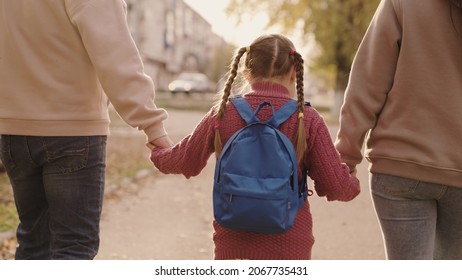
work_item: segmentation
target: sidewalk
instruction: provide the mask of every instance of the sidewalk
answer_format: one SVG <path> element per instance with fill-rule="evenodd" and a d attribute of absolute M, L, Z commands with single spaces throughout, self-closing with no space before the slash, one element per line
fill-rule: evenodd
<path fill-rule="evenodd" d="M 214 164 L 213 157 L 201 174 L 188 180 L 180 175 L 164 175 L 154 171 L 138 181 L 133 183 L 135 191 L 118 199 L 106 201 L 101 226 L 101 246 L 97 259 L 164 260 L 190 260 L 213 259 L 212 222 L 213 217 L 212 206 L 212 183 Z M 381 234 L 374 212 L 369 191 L 367 163 L 363 162 L 358 168 L 358 177 L 361 181 L 362 193 L 352 202 L 329 202 L 314 195 L 310 199 L 314 223 L 314 235 L 316 239 L 312 255 L 313 259 L 324 260 L 353 260 L 384 259 Z M 179 120 L 181 116 L 175 115 L 175 111 L 171 110 L 169 119 Z M 332 135 L 338 130 L 336 126 L 330 127 Z"/>
<path fill-rule="evenodd" d="M 367 163 L 363 162 L 358 168 L 358 177 L 361 183 L 361 194 L 351 202 L 328 202 L 324 199 L 318 197 L 312 196 L 311 209 L 313 214 L 314 224 L 314 235 L 316 239 L 313 249 L 313 259 L 334 260 L 378 260 L 385 259 L 382 237 L 377 219 L 374 210 L 370 193 L 367 167 Z"/>
<path fill-rule="evenodd" d="M 214 169 L 214 161 L 213 157 L 200 176 L 194 177 L 188 180 L 179 175 L 163 175 L 153 169 L 141 171 L 134 181 L 125 181 L 123 186 L 116 189 L 110 199 L 105 199 L 101 228 L 101 247 L 96 259 L 106 260 L 213 260 L 212 221 L 213 217 L 212 206 L 212 181 Z M 384 259 L 382 239 L 378 223 L 375 216 L 369 190 L 367 163 L 363 162 L 358 168 L 358 177 L 361 181 L 362 193 L 351 202 L 329 202 L 314 195 L 309 198 L 314 222 L 314 234 L 316 241 L 313 248 L 312 259 L 323 260 L 365 260 Z M 170 117 L 166 125 L 170 135 L 175 142 L 188 133 L 201 118 L 203 113 L 186 113 L 175 110 L 169 110 Z M 335 135 L 338 126 L 330 126 L 331 134 Z M 12 236 L 12 232 L 7 236 L 0 235 L 0 240 L 6 239 Z M 313 188 L 312 181 L 309 187 Z"/>

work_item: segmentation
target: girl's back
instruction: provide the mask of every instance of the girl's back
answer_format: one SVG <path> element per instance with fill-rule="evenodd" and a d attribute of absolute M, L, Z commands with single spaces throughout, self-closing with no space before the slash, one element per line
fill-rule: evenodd
<path fill-rule="evenodd" d="M 187 178 L 199 174 L 214 151 L 218 157 L 224 144 L 236 131 L 245 126 L 245 122 L 241 118 L 233 105 L 228 100 L 241 56 L 246 55 L 244 75 L 251 85 L 251 91 L 243 95 L 254 110 L 262 101 L 270 101 L 277 111 L 288 99 L 297 96 L 299 110 L 278 128 L 292 141 L 297 151 L 297 156 L 299 163 L 299 182 L 303 181 L 300 176 L 306 171 L 315 184 L 314 189 L 319 196 L 325 196 L 329 200 L 349 201 L 359 194 L 359 181 L 349 173 L 349 168 L 340 162 L 339 156 L 333 145 L 327 126 L 318 112 L 309 106 L 304 105 L 303 80 L 303 60 L 288 39 L 280 35 L 271 35 L 258 38 L 250 47 L 239 49 L 235 57 L 228 81 L 225 87 L 220 104 L 208 112 L 192 133 L 175 146 L 168 149 L 154 149 L 151 158 L 155 165 L 162 173 L 183 173 Z M 279 234 L 265 234 L 233 230 L 222 227 L 215 220 L 213 223 L 215 231 L 213 238 L 215 245 L 215 259 L 310 259 L 314 239 L 312 231 L 312 219 L 308 199 L 298 212 L 294 225 L 289 231 Z M 263 122 L 272 116 L 271 108 L 265 107 L 259 112 L 258 116 Z M 270 61 L 272 65 L 264 65 Z"/>

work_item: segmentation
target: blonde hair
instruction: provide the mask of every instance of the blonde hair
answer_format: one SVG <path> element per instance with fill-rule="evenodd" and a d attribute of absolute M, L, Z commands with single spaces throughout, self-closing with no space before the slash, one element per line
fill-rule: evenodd
<path fill-rule="evenodd" d="M 222 119 L 230 96 L 232 91 L 232 87 L 238 73 L 239 64 L 243 55 L 246 54 L 245 62 L 244 64 L 252 80 L 266 79 L 281 76 L 288 75 L 294 66 L 296 73 L 296 83 L 299 119 L 295 148 L 298 160 L 300 161 L 306 148 L 306 134 L 303 121 L 304 103 L 303 79 L 304 73 L 304 61 L 300 54 L 296 52 L 293 44 L 289 39 L 282 35 L 276 34 L 262 36 L 253 41 L 250 46 L 239 48 L 236 52 L 231 64 L 228 78 L 223 91 L 220 102 L 216 105 L 216 122 Z M 223 147 L 218 127 L 216 124 L 215 131 L 215 140 L 214 144 L 216 157 L 219 156 Z"/>

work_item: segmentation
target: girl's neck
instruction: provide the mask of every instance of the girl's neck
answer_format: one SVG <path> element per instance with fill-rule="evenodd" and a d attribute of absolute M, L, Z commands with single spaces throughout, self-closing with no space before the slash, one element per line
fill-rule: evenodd
<path fill-rule="evenodd" d="M 252 80 L 251 86 L 256 83 L 274 83 L 279 84 L 285 87 L 288 91 L 291 98 L 295 98 L 296 96 L 296 91 L 295 82 L 291 81 L 290 79 L 277 77 L 272 77 L 274 78 L 266 78 L 253 81 Z"/>

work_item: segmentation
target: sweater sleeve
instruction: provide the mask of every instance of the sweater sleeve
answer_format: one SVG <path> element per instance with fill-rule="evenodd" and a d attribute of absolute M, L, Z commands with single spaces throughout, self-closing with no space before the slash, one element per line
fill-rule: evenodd
<path fill-rule="evenodd" d="M 316 191 L 319 196 L 326 196 L 329 201 L 335 200 L 344 201 L 348 201 L 354 199 L 360 192 L 360 184 L 358 179 L 350 174 L 348 166 L 340 161 L 339 155 L 334 146 L 326 124 L 320 116 L 313 123 L 309 132 L 308 145 L 308 152 L 305 154 L 304 163 L 308 170 L 308 174 L 314 182 Z"/>
<path fill-rule="evenodd" d="M 401 41 L 401 27 L 398 14 L 399 7 L 394 7 L 394 0 L 382 0 L 372 20 L 354 59 L 348 85 L 345 93 L 345 97 L 340 116 L 340 127 L 335 144 L 341 155 L 342 161 L 348 164 L 352 170 L 362 161 L 362 147 L 367 132 L 374 127 L 386 100 L 388 94 L 393 84 Z"/>
<path fill-rule="evenodd" d="M 214 151 L 214 125 L 215 119 L 212 115 L 212 111 L 210 111 L 200 122 L 196 127 L 191 134 L 182 139 L 178 144 L 170 148 L 154 148 L 151 154 L 151 160 L 154 164 L 162 173 L 169 174 L 182 174 L 187 178 L 198 175 L 206 165 L 210 156 Z"/>
<path fill-rule="evenodd" d="M 145 74 L 144 66 L 137 48 L 131 36 L 126 19 L 126 7 L 123 1 L 117 0 L 67 0 L 69 17 L 80 33 L 87 52 L 100 81 L 104 91 L 120 116 L 130 125 L 144 131 L 148 138 L 148 143 L 167 134 L 162 123 L 167 117 L 166 111 L 158 108 L 154 105 L 155 89 L 152 79 Z"/>

